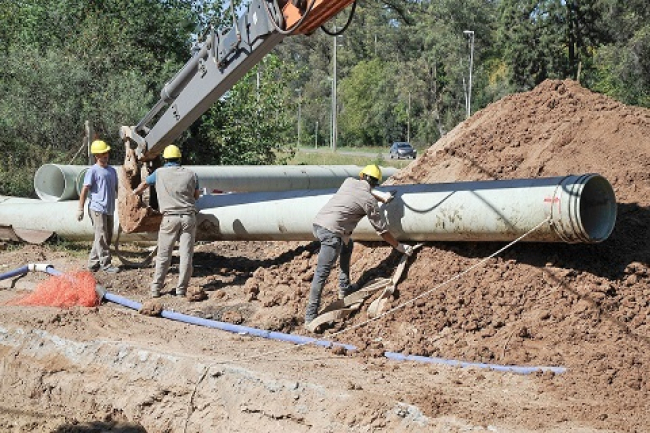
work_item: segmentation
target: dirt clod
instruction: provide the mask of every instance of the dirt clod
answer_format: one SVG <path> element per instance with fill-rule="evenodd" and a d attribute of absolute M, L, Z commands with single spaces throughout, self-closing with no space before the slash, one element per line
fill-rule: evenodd
<path fill-rule="evenodd" d="M 155 300 L 148 300 L 142 304 L 142 306 L 139 311 L 139 313 L 144 315 L 151 316 L 158 316 L 162 313 L 163 309 L 163 305 L 159 301 Z"/>

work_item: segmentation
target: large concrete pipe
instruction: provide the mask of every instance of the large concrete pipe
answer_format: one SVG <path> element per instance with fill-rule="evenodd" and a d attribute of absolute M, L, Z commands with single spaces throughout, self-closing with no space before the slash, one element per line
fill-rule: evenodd
<path fill-rule="evenodd" d="M 231 192 L 280 191 L 311 189 L 324 189 L 338 187 L 346 177 L 358 177 L 359 173 L 363 167 L 352 165 L 287 165 L 283 166 L 185 166 L 195 171 L 199 179 L 200 186 L 210 193 Z M 46 164 L 39 168 L 35 176 L 34 185 L 36 192 L 41 199 L 47 201 L 60 201 L 78 198 L 83 185 L 84 177 L 89 166 L 85 166 Z M 386 179 L 396 173 L 398 169 L 385 166 L 382 170 L 383 178 Z"/>
<path fill-rule="evenodd" d="M 37 199 L 24 198 L 20 197 L 8 196 L 0 195 L 0 204 L 8 204 L 29 203 L 36 203 L 41 201 Z"/>
<path fill-rule="evenodd" d="M 549 217 L 549 222 L 527 237 L 526 241 L 585 243 L 602 242 L 612 233 L 616 217 L 616 201 L 612 187 L 606 179 L 596 174 L 534 179 L 390 186 L 398 192 L 397 197 L 384 208 L 392 231 L 402 241 L 511 241 L 528 232 Z M 200 208 L 198 239 L 211 240 L 304 240 L 313 239 L 312 222 L 316 213 L 330 198 L 334 190 L 296 191 L 277 193 L 252 193 L 202 197 L 197 204 Z M 366 218 L 358 226 L 353 235 L 356 240 L 379 240 Z"/>
<path fill-rule="evenodd" d="M 76 214 L 78 207 L 78 201 L 45 202 L 40 200 L 34 200 L 29 202 L 18 203 L 10 201 L 0 203 L 0 226 L 10 226 L 17 230 L 36 230 L 53 232 L 64 239 L 73 240 L 94 240 L 94 229 L 87 213 L 81 222 L 77 221 Z M 157 233 L 132 233 L 130 234 L 121 234 L 120 240 L 135 241 L 156 241 Z M 116 212 L 114 235 L 117 235 L 119 216 Z"/>
<path fill-rule="evenodd" d="M 266 165 L 264 166 L 188 166 L 198 175 L 200 186 L 211 193 L 226 192 L 247 192 L 307 190 L 338 188 L 346 177 L 358 177 L 363 167 L 352 165 L 290 165 L 276 166 Z M 394 174 L 399 170 L 392 167 L 382 167 L 383 181 Z"/>
<path fill-rule="evenodd" d="M 45 164 L 38 169 L 34 178 L 34 187 L 37 194 L 41 200 L 48 201 L 56 201 L 69 200 L 78 198 L 77 183 L 77 178 L 80 173 L 88 168 L 88 166 L 78 165 L 69 165 Z"/>
<path fill-rule="evenodd" d="M 524 240 L 544 242 L 593 243 L 604 241 L 612 232 L 616 217 L 616 201 L 612 187 L 606 179 L 596 174 L 536 179 L 390 186 L 399 193 L 393 201 L 384 207 L 392 232 L 402 241 L 512 241 L 548 219 L 550 224 L 545 224 Z M 202 196 L 198 202 L 199 211 L 197 240 L 313 240 L 312 222 L 315 215 L 336 190 L 330 190 L 242 193 Z M 75 218 L 77 203 L 69 201 L 57 203 L 0 204 L 0 223 L 18 228 L 50 230 L 65 238 L 91 240 L 93 236 L 92 226 L 87 218 L 80 224 Z M 380 239 L 365 218 L 355 230 L 353 237 L 358 240 L 376 240 Z M 156 234 L 132 233 L 128 239 L 152 240 Z"/>

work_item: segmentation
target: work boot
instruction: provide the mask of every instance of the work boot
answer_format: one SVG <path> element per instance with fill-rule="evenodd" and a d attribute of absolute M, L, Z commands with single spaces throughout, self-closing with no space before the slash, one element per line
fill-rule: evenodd
<path fill-rule="evenodd" d="M 187 291 L 183 290 L 176 289 L 175 294 L 178 297 L 184 297 L 186 296 L 186 292 Z"/>
<path fill-rule="evenodd" d="M 338 298 L 341 300 L 345 298 L 347 296 L 359 290 L 359 286 L 356 284 L 350 284 L 350 285 L 344 288 L 339 288 L 338 294 Z"/>
<path fill-rule="evenodd" d="M 122 270 L 118 267 L 112 266 L 110 265 L 108 265 L 104 267 L 101 269 L 105 272 L 110 273 L 118 273 Z"/>
<path fill-rule="evenodd" d="M 150 295 L 153 298 L 160 298 L 161 296 L 161 294 L 159 290 L 151 290 Z"/>
<path fill-rule="evenodd" d="M 99 271 L 100 267 L 99 265 L 92 265 L 94 266 L 90 266 L 89 265 L 88 270 L 92 272 L 96 272 Z"/>

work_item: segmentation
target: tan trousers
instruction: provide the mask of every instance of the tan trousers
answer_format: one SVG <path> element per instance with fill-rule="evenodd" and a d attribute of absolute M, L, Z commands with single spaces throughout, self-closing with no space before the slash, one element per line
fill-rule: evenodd
<path fill-rule="evenodd" d="M 88 264 L 89 269 L 105 268 L 111 265 L 111 261 L 110 245 L 112 238 L 114 218 L 113 215 L 104 214 L 93 210 L 88 211 L 94 227 L 94 242 L 90 254 Z"/>
<path fill-rule="evenodd" d="M 160 291 L 164 286 L 165 277 L 171 264 L 171 258 L 174 245 L 178 239 L 179 245 L 180 262 L 178 282 L 176 288 L 176 294 L 181 295 L 186 293 L 190 278 L 192 274 L 192 260 L 196 229 L 196 217 L 193 213 L 185 215 L 164 215 L 161 224 L 158 235 L 156 264 L 154 277 L 151 287 L 151 294 L 155 296 L 160 295 Z"/>

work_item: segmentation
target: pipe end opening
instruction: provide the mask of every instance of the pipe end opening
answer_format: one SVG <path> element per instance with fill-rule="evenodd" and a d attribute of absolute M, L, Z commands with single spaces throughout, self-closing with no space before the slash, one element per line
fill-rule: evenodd
<path fill-rule="evenodd" d="M 584 231 L 591 242 L 597 243 L 606 240 L 611 234 L 614 228 L 617 215 L 617 205 L 614 191 L 610 183 L 603 177 L 599 175 L 591 175 L 585 182 L 579 206 L 579 211 L 580 217 Z"/>
<path fill-rule="evenodd" d="M 47 164 L 40 167 L 37 171 L 34 178 L 34 185 L 35 191 L 39 198 L 44 201 L 60 201 L 66 190 L 66 181 L 65 176 L 62 172 L 56 165 Z"/>

